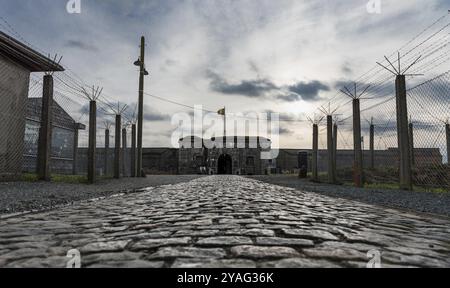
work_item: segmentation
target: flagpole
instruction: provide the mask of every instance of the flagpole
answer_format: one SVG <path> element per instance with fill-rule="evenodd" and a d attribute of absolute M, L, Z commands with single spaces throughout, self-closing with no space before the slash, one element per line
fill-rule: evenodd
<path fill-rule="evenodd" d="M 226 125 L 226 107 L 224 107 L 224 116 L 223 114 L 224 118 L 224 137 L 226 137 L 226 131 L 227 133 L 226 128 L 227 128 Z"/>
<path fill-rule="evenodd" d="M 224 118 L 224 143 L 225 147 L 223 148 L 227 148 L 226 143 L 227 145 L 226 135 L 227 133 L 226 128 L 227 130 L 226 121 L 226 107 L 224 107 L 224 116 L 223 114 Z"/>

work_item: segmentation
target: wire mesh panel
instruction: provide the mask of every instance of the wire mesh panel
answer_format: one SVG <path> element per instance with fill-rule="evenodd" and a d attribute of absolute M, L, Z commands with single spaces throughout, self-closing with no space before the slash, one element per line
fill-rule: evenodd
<path fill-rule="evenodd" d="M 408 91 L 408 99 L 410 118 L 410 139 L 414 152 L 411 156 L 412 165 L 414 170 L 414 182 L 418 185 L 427 185 L 441 187 L 450 187 L 450 167 L 448 161 L 447 132 L 446 128 L 450 114 L 450 71 L 435 78 L 425 82 L 413 88 Z"/>
<path fill-rule="evenodd" d="M 410 161 L 413 184 L 417 186 L 438 187 L 446 190 L 450 189 L 448 155 L 450 139 L 447 126 L 450 115 L 450 83 L 448 65 L 450 58 L 450 15 L 445 15 L 434 22 L 389 56 L 355 80 L 341 83 L 342 87 L 355 87 L 355 94 L 366 88 L 365 93 L 360 100 L 361 139 L 355 140 L 352 105 L 352 101 L 348 96 L 354 92 L 345 88 L 344 93 L 339 92 L 318 110 L 323 112 L 325 105 L 332 108 L 334 121 L 337 125 L 337 165 L 338 175 L 341 181 L 351 181 L 355 163 L 354 141 L 361 141 L 363 149 L 363 164 L 365 172 L 365 181 L 369 183 L 398 183 L 400 175 L 400 164 L 402 157 Z M 396 89 L 396 80 L 399 75 L 404 75 L 406 79 L 406 103 L 408 122 L 407 131 L 400 124 L 401 115 L 399 108 L 401 96 Z M 407 132 L 408 149 L 399 145 L 399 129 Z M 318 143 L 323 148 L 327 137 L 321 132 Z M 409 155 L 404 155 L 405 150 L 409 150 Z"/>
<path fill-rule="evenodd" d="M 20 175 L 23 163 L 23 153 L 25 149 L 24 143 L 25 125 L 26 101 L 28 91 L 29 79 L 29 71 L 1 56 L 0 57 L 0 148 L 0 176 L 2 180 L 17 179 Z"/>

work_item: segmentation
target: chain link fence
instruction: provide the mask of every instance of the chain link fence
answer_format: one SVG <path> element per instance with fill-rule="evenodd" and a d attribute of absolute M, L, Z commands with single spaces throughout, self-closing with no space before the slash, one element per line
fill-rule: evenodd
<path fill-rule="evenodd" d="M 1 101 L 0 110 L 0 126 L 2 137 L 0 137 L 0 170 L 3 180 L 15 180 L 36 177 L 39 153 L 39 142 L 42 117 L 41 117 L 43 101 L 43 73 L 32 73 L 30 77 L 26 72 L 13 70 L 15 66 L 5 61 L 0 61 L 0 75 L 1 87 L 10 87 L 13 81 L 14 92 L 8 89 L 1 89 L 0 96 Z M 73 175 L 82 177 L 87 176 L 89 133 L 89 101 L 82 97 L 75 85 L 74 80 L 65 73 L 56 73 L 53 77 L 52 134 L 51 139 L 50 170 L 53 177 Z M 105 100 L 98 103 L 97 115 L 96 158 L 96 175 L 103 177 L 112 177 L 114 168 L 115 128 L 113 124 L 106 127 L 104 123 L 113 123 L 115 117 L 107 113 L 110 109 Z M 131 176 L 131 131 L 128 124 L 131 120 L 126 120 L 123 128 L 126 129 L 126 149 L 121 136 L 121 176 Z M 106 128 L 109 128 L 109 148 L 105 149 L 106 139 Z"/>

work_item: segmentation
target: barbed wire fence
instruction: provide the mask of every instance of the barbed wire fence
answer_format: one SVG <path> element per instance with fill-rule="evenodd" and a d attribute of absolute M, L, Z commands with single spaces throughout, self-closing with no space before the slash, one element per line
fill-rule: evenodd
<path fill-rule="evenodd" d="M 66 71 L 51 73 L 52 79 L 53 102 L 51 116 L 51 142 L 49 168 L 52 176 L 78 175 L 84 178 L 88 177 L 90 116 L 89 109 L 89 100 L 97 100 L 97 112 L 95 132 L 95 176 L 112 177 L 115 143 L 115 129 L 111 129 L 112 125 L 105 127 L 103 123 L 114 123 L 114 118 L 106 113 L 110 108 L 112 103 L 118 103 L 116 99 L 104 93 L 97 99 L 87 99 L 83 91 L 92 87 L 67 66 L 63 65 Z M 39 140 L 42 121 L 43 92 L 44 88 L 43 73 L 30 73 L 16 68 L 13 63 L 6 61 L 0 61 L 0 80 L 3 87 L 11 87 L 10 83 L 14 83 L 17 92 L 4 89 L 0 92 L 1 103 L 0 108 L 0 123 L 2 123 L 2 134 L 0 146 L 0 173 L 3 178 L 15 180 L 27 177 L 35 178 L 38 170 L 39 147 Z M 130 176 L 132 168 L 130 149 L 121 145 L 132 142 L 131 133 L 124 133 L 125 137 L 118 142 L 123 152 L 122 157 L 128 161 L 123 163 L 120 176 Z M 50 55 L 27 41 L 9 24 L 5 18 L 0 17 L 0 28 L 7 35 L 20 41 L 43 55 Z M 126 114 L 124 117 L 128 123 L 135 121 L 135 115 Z M 132 126 L 127 125 L 120 128 L 122 132 L 128 131 Z"/>
<path fill-rule="evenodd" d="M 412 184 L 416 186 L 440 188 L 446 190 L 450 190 L 449 140 L 450 138 L 448 125 L 450 114 L 450 72 L 447 65 L 450 60 L 450 15 L 445 15 L 434 22 L 394 53 L 357 79 L 343 83 L 342 87 L 356 85 L 360 87 L 368 86 L 367 95 L 361 102 L 360 116 L 362 137 L 364 178 L 365 183 L 381 185 L 397 185 L 401 176 L 401 151 L 405 148 L 399 145 L 399 136 L 398 107 L 396 92 L 396 74 L 406 74 L 406 96 L 408 123 L 408 146 L 412 177 Z M 340 182 L 350 182 L 355 179 L 355 153 L 353 113 L 347 93 L 337 92 L 335 96 L 328 99 L 326 104 L 337 108 L 333 116 L 338 125 L 338 135 L 336 139 L 338 148 L 337 157 L 337 174 Z M 319 136 L 323 147 L 323 133 Z M 321 132 L 326 133 L 326 129 L 322 125 Z"/>
<path fill-rule="evenodd" d="M 54 89 L 52 145 L 51 165 L 52 173 L 58 175 L 74 175 L 87 176 L 88 151 L 89 143 L 89 102 L 81 95 L 74 91 L 66 89 L 68 84 L 64 78 L 68 76 L 64 75 L 55 75 Z M 24 173 L 35 174 L 38 153 L 37 148 L 39 138 L 40 116 L 42 106 L 42 93 L 43 85 L 38 76 L 33 75 L 30 82 L 29 97 L 27 101 L 27 106 L 24 155 Z M 112 177 L 115 143 L 115 129 L 111 129 L 114 125 L 114 118 L 106 112 L 110 104 L 103 99 L 99 103 L 97 113 L 96 154 L 96 172 L 97 176 Z M 124 166 L 122 176 L 128 176 L 131 168 Z M 127 143 L 131 143 L 131 135 L 127 134 Z M 108 148 L 106 148 L 106 135 L 109 139 Z M 106 127 L 105 123 L 112 123 Z"/>

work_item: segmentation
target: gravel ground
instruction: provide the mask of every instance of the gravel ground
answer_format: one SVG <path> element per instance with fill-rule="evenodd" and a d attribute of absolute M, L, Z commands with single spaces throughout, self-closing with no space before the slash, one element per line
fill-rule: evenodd
<path fill-rule="evenodd" d="M 277 185 L 320 194 L 329 196 L 359 201 L 364 203 L 371 204 L 380 205 L 392 208 L 403 209 L 416 212 L 436 214 L 450 217 L 450 193 L 413 192 L 396 190 L 366 189 L 356 188 L 352 187 L 313 183 L 307 180 L 298 179 L 296 176 L 284 175 L 274 175 L 272 176 L 253 176 L 248 178 L 250 178 Z"/>
<path fill-rule="evenodd" d="M 140 192 L 133 190 L 138 190 L 143 188 L 182 183 L 192 181 L 200 176 L 159 176 L 147 176 L 147 178 L 125 178 L 117 180 L 113 179 L 109 180 L 100 180 L 96 185 L 54 183 L 38 182 L 34 183 L 28 182 L 20 182 L 0 183 L 0 214 L 8 214 L 17 213 L 34 210 L 41 210 L 50 209 L 60 205 L 70 204 L 76 201 L 84 200 L 103 197 L 125 192 Z"/>

